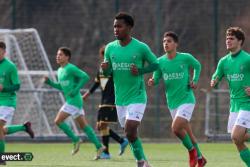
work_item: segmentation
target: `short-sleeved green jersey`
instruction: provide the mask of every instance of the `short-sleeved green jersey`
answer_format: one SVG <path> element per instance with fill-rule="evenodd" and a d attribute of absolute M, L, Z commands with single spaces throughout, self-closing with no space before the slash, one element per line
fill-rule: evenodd
<path fill-rule="evenodd" d="M 62 91 L 66 100 L 66 103 L 77 107 L 81 109 L 83 106 L 83 101 L 80 92 L 80 88 L 78 89 L 74 95 L 72 95 L 72 91 L 74 91 L 80 81 L 80 80 L 84 80 L 84 84 L 89 80 L 89 76 L 83 71 L 74 65 L 70 63 L 68 63 L 68 64 L 64 66 L 59 68 L 57 72 L 58 78 L 58 83 L 50 83 L 50 85 Z"/>
<path fill-rule="evenodd" d="M 158 58 L 159 62 L 159 69 L 154 72 L 153 77 L 156 86 L 159 82 L 159 78 L 163 78 L 165 86 L 165 90 L 166 98 L 169 109 L 175 109 L 179 107 L 181 105 L 185 103 L 195 103 L 195 98 L 193 92 L 193 90 L 189 87 L 190 77 L 190 68 L 194 68 L 193 81 L 195 83 L 197 83 L 200 75 L 201 67 L 200 63 L 190 54 L 186 53 L 181 53 L 177 52 L 175 58 L 171 59 L 168 58 L 166 54 Z"/>
<path fill-rule="evenodd" d="M 235 112 L 235 107 L 238 111 L 240 109 L 250 111 L 250 98 L 245 92 L 245 88 L 246 86 L 250 86 L 250 56 L 246 51 L 242 50 L 240 51 L 234 55 L 230 53 L 220 59 L 216 70 L 212 77 L 213 81 L 214 80 L 218 77 L 219 81 L 224 77 L 225 77 L 229 86 L 231 103 L 230 107 L 230 111 Z"/>
<path fill-rule="evenodd" d="M 8 58 L 4 58 L 4 59 L 0 61 L 0 83 L 3 87 L 7 87 L 11 85 L 20 84 L 20 80 L 19 79 L 16 65 L 10 60 Z M 7 106 L 16 107 L 16 93 L 14 92 L 0 92 L 0 106 Z"/>
<path fill-rule="evenodd" d="M 115 89 L 115 101 L 116 105 L 124 106 L 126 105 L 138 103 L 146 103 L 147 99 L 144 80 L 143 75 L 138 75 L 136 76 L 131 74 L 130 67 L 133 63 L 139 68 L 143 68 L 146 61 L 148 64 L 157 63 L 157 59 L 150 49 L 146 44 L 141 42 L 134 38 L 133 37 L 129 44 L 125 46 L 121 46 L 118 40 L 116 40 L 108 44 L 105 49 L 105 61 L 108 61 L 113 74 L 113 77 Z"/>

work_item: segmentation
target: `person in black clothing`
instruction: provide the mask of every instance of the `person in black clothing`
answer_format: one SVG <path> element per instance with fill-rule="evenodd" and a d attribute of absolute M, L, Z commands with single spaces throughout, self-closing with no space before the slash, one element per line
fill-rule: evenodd
<path fill-rule="evenodd" d="M 85 101 L 89 95 L 95 92 L 95 90 L 100 86 L 102 95 L 101 99 L 101 103 L 99 106 L 99 108 L 97 120 L 97 128 L 101 135 L 103 144 L 106 148 L 103 152 L 100 157 L 102 159 L 110 159 L 111 157 L 109 153 L 109 137 L 111 137 L 120 144 L 120 150 L 119 155 L 123 154 L 128 144 L 128 140 L 126 138 L 122 138 L 109 127 L 109 123 L 116 123 L 117 121 L 117 114 L 115 104 L 114 86 L 113 79 L 112 75 L 108 76 L 103 76 L 102 72 L 101 68 L 100 68 L 95 79 L 95 81 L 92 87 L 82 96 Z M 105 46 L 102 46 L 99 50 L 99 54 L 101 61 L 102 62 L 104 58 L 104 54 Z"/>

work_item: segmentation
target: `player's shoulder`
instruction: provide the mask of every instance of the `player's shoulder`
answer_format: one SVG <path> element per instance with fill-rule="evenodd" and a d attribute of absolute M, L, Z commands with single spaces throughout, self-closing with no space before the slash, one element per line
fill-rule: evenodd
<path fill-rule="evenodd" d="M 146 49 L 150 47 L 146 44 L 146 43 L 139 40 L 135 38 L 132 38 L 132 40 L 133 44 L 134 44 L 142 48 L 146 48 Z"/>
<path fill-rule="evenodd" d="M 166 60 L 166 54 L 164 54 L 159 57 L 157 59 L 159 62 L 165 60 Z"/>
<path fill-rule="evenodd" d="M 7 65 L 11 67 L 16 68 L 16 64 L 8 58 L 5 58 L 5 61 Z"/>
<path fill-rule="evenodd" d="M 118 46 L 119 41 L 117 40 L 115 40 L 110 42 L 106 45 L 105 50 Z"/>
<path fill-rule="evenodd" d="M 190 57 L 194 57 L 191 53 L 183 52 L 177 52 L 177 55 L 181 55 L 180 56 L 189 58 Z"/>

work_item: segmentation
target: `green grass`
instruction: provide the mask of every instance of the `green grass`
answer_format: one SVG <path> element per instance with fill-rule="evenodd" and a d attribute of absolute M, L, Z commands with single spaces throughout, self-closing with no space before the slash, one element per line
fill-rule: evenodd
<path fill-rule="evenodd" d="M 72 146 L 71 144 L 53 144 L 55 143 L 47 144 L 36 144 L 10 143 L 6 145 L 6 152 L 32 152 L 34 156 L 33 161 L 27 162 L 8 162 L 8 166 L 19 167 L 87 167 L 136 167 L 135 162 L 129 148 L 126 151 L 122 157 L 117 155 L 119 148 L 117 144 L 111 144 L 110 151 L 112 155 L 112 160 L 102 160 L 94 161 L 91 159 L 95 156 L 95 151 L 93 145 L 84 143 L 82 144 L 79 152 L 75 156 L 71 156 L 70 153 Z M 188 155 L 184 148 L 181 144 L 176 143 L 146 144 L 144 142 L 144 150 L 147 156 L 152 167 L 188 167 Z M 239 155 L 236 150 L 233 144 L 229 143 L 223 144 L 205 143 L 200 144 L 201 149 L 208 161 L 207 167 L 244 167 L 244 165 L 240 159 Z"/>

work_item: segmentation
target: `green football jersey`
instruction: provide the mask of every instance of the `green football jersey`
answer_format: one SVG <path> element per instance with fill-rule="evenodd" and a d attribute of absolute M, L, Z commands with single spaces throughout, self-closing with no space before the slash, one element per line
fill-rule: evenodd
<path fill-rule="evenodd" d="M 146 61 L 148 64 L 157 63 L 157 59 L 150 49 L 146 44 L 141 42 L 134 38 L 133 37 L 129 44 L 125 46 L 121 46 L 118 40 L 113 41 L 106 46 L 105 53 L 105 61 L 109 61 L 109 66 L 113 74 L 114 85 L 115 89 L 115 101 L 116 105 L 125 106 L 130 104 L 141 103 L 146 103 L 147 99 L 146 91 L 145 86 L 143 75 L 138 75 L 136 76 L 131 74 L 130 68 L 132 64 L 136 65 L 139 68 L 143 68 Z"/>
<path fill-rule="evenodd" d="M 10 60 L 8 58 L 4 58 L 4 59 L 0 61 L 0 83 L 3 87 L 7 87 L 11 85 L 21 84 L 19 79 L 16 65 Z M 0 106 L 7 106 L 16 107 L 16 93 L 15 91 L 13 92 L 0 92 Z"/>
<path fill-rule="evenodd" d="M 64 66 L 59 68 L 57 72 L 58 78 L 58 83 L 52 82 L 50 79 L 47 83 L 53 87 L 58 89 L 62 91 L 66 100 L 66 103 L 74 106 L 80 109 L 83 107 L 83 101 L 81 96 L 80 89 L 81 87 L 78 88 L 77 85 L 78 87 L 79 82 L 82 82 L 82 87 L 88 80 L 89 82 L 89 76 L 83 71 L 74 65 L 70 63 L 68 63 L 68 64 Z"/>
<path fill-rule="evenodd" d="M 166 54 L 158 58 L 159 62 L 159 69 L 154 72 L 153 77 L 156 86 L 159 82 L 159 78 L 163 78 L 164 81 L 166 98 L 169 110 L 170 109 L 175 109 L 179 107 L 181 105 L 187 103 L 195 103 L 195 98 L 193 92 L 193 90 L 189 87 L 190 77 L 190 68 L 194 68 L 194 72 L 192 82 L 197 83 L 199 79 L 201 68 L 201 66 L 197 59 L 194 58 L 191 54 L 185 53 L 181 53 L 177 52 L 175 58 L 171 59 L 168 58 Z"/>
<path fill-rule="evenodd" d="M 230 107 L 230 111 L 234 112 L 238 112 L 240 109 L 250 111 L 250 96 L 247 95 L 244 90 L 246 86 L 250 86 L 250 56 L 246 51 L 242 50 L 240 51 L 234 55 L 230 53 L 220 59 L 216 70 L 212 77 L 214 81 L 217 77 L 220 81 L 224 76 L 226 79 L 229 87 L 231 103 Z"/>

